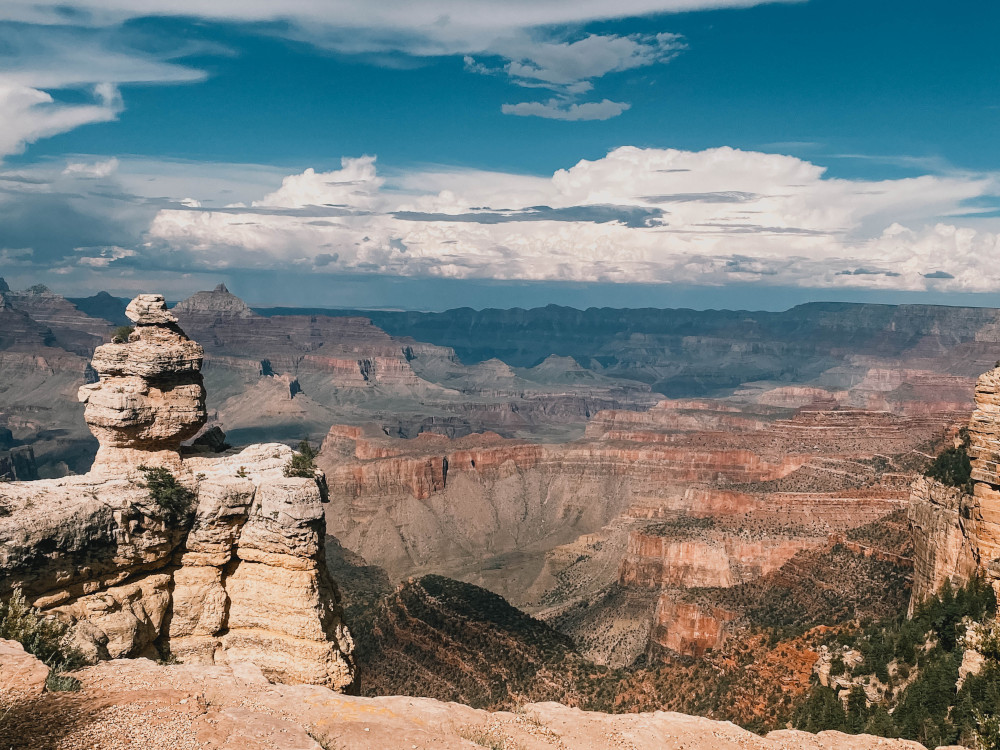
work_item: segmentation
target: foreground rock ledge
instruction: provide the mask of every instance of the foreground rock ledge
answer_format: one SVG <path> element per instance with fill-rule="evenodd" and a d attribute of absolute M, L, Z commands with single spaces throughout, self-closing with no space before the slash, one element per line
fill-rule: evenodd
<path fill-rule="evenodd" d="M 0 746 L 14 750 L 63 750 L 141 747 L 145 750 L 186 750 L 191 747 L 218 750 L 321 750 L 326 747 L 347 750 L 475 749 L 485 746 L 529 750 L 627 748 L 631 750 L 821 750 L 923 750 L 923 746 L 913 742 L 827 731 L 817 735 L 784 730 L 761 737 L 729 723 L 665 712 L 612 715 L 582 711 L 555 703 L 528 704 L 518 711 L 493 713 L 431 699 L 406 697 L 364 698 L 343 695 L 319 686 L 269 684 L 259 669 L 248 664 L 163 666 L 143 659 L 102 663 L 74 674 L 84 683 L 79 694 L 49 694 L 15 705 L 0 727 Z"/>
<path fill-rule="evenodd" d="M 128 342 L 97 347 L 92 365 L 101 379 L 80 389 L 86 421 L 101 444 L 92 471 L 82 477 L 0 484 L 0 597 L 19 587 L 34 605 L 74 624 L 75 643 L 91 661 L 124 657 L 174 657 L 188 664 L 251 662 L 273 679 L 345 689 L 354 683 L 353 642 L 344 624 L 336 586 L 329 577 L 323 555 L 325 478 L 285 478 L 282 470 L 294 453 L 282 444 L 263 444 L 215 455 L 181 456 L 181 442 L 194 436 L 206 421 L 201 346 L 187 338 L 159 295 L 140 295 L 128 307 L 127 314 L 136 324 Z M 190 491 L 192 500 L 183 507 L 165 507 L 149 498 L 139 466 L 165 467 Z"/>

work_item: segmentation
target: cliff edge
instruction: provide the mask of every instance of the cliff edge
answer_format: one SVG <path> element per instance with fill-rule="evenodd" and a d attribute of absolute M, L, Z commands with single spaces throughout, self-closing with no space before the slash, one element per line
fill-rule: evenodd
<path fill-rule="evenodd" d="M 968 455 L 971 460 L 971 494 L 966 487 L 952 487 L 926 477 L 919 478 L 911 488 L 909 517 L 913 531 L 915 564 L 911 613 L 917 603 L 934 594 L 946 580 L 958 585 L 977 573 L 982 574 L 1000 596 L 1000 366 L 981 375 L 975 387 L 975 410 L 968 424 Z"/>

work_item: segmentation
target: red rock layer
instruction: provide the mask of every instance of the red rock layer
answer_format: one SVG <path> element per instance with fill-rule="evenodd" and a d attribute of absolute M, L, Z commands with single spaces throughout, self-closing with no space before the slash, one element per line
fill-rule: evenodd
<path fill-rule="evenodd" d="M 676 602 L 668 593 L 660 596 L 656 609 L 650 637 L 651 643 L 682 655 L 701 657 L 710 651 L 716 650 L 724 643 L 729 622 L 735 618 L 735 614 L 720 607 L 702 606 L 695 604 Z"/>

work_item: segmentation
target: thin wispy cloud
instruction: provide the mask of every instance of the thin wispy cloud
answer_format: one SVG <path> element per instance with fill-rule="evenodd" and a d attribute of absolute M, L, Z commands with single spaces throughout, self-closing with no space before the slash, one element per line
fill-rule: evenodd
<path fill-rule="evenodd" d="M 574 3 L 552 0 L 498 3 L 481 0 L 416 0 L 372 3 L 360 0 L 265 2 L 222 0 L 214 2 L 150 0 L 139 4 L 122 0 L 82 0 L 76 3 L 17 0 L 0 4 L 0 30 L 6 42 L 0 49 L 0 78 L 5 106 L 0 112 L 0 157 L 23 150 L 28 143 L 90 123 L 113 120 L 121 110 L 104 106 L 58 107 L 38 93 L 71 86 L 83 89 L 101 84 L 194 82 L 203 78 L 204 72 L 175 61 L 203 50 L 182 45 L 167 53 L 146 51 L 130 43 L 125 23 L 145 17 L 171 17 L 246 24 L 257 33 L 289 37 L 344 54 L 363 55 L 395 54 L 413 58 L 465 55 L 472 71 L 493 70 L 492 61 L 517 85 L 555 89 L 556 99 L 503 105 L 504 113 L 564 120 L 602 120 L 623 113 L 630 105 L 605 99 L 582 101 L 576 99 L 604 75 L 666 61 L 683 47 L 681 39 L 667 32 L 650 35 L 587 35 L 572 41 L 558 39 L 557 27 L 578 26 L 587 22 L 722 7 L 743 7 L 788 0 L 626 0 L 611 7 L 597 0 Z M 488 65 L 475 61 L 484 55 Z"/>
<path fill-rule="evenodd" d="M 570 121 L 593 120 L 605 120 L 618 116 L 630 108 L 631 104 L 623 102 L 616 102 L 606 99 L 596 102 L 575 102 L 568 98 L 555 98 L 542 102 L 523 102 L 515 104 L 503 104 L 501 109 L 504 114 L 523 116 L 532 116 L 550 119 Z"/>

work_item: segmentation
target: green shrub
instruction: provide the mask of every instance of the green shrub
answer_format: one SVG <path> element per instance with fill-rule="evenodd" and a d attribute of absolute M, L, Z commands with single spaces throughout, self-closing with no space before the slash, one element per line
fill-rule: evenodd
<path fill-rule="evenodd" d="M 192 507 L 194 499 L 194 493 L 178 481 L 169 470 L 163 467 L 152 467 L 141 465 L 137 468 L 144 474 L 146 482 L 141 485 L 147 489 L 150 500 L 176 518 L 182 517 L 189 513 Z"/>
<path fill-rule="evenodd" d="M 285 477 L 295 477 L 314 478 L 316 470 L 315 458 L 318 454 L 316 450 L 305 440 L 301 440 L 298 446 L 297 451 L 285 466 L 283 472 Z"/>
<path fill-rule="evenodd" d="M 51 669 L 45 684 L 46 689 L 50 692 L 75 692 L 80 690 L 81 686 L 81 682 L 70 675 L 61 673 L 58 669 Z"/>
<path fill-rule="evenodd" d="M 45 687 L 51 691 L 74 691 L 80 688 L 79 680 L 61 673 L 84 665 L 84 659 L 80 653 L 65 642 L 69 626 L 55 618 L 43 616 L 39 611 L 28 604 L 21 590 L 15 588 L 8 602 L 0 602 L 0 638 L 16 641 L 24 647 L 25 651 L 35 656 L 51 669 Z"/>
<path fill-rule="evenodd" d="M 968 494 L 972 493 L 971 462 L 968 452 L 970 441 L 968 430 L 964 428 L 958 433 L 962 443 L 957 447 L 951 447 L 944 450 L 932 461 L 924 472 L 927 477 L 934 479 L 946 485 L 960 488 Z"/>
<path fill-rule="evenodd" d="M 114 331 L 112 335 L 112 343 L 120 344 L 127 343 L 131 334 L 133 333 L 133 327 L 129 326 L 119 326 Z"/>
<path fill-rule="evenodd" d="M 843 675 L 847 669 L 846 665 L 841 655 L 837 653 L 831 661 L 830 672 L 831 676 Z"/>
<path fill-rule="evenodd" d="M 912 681 L 895 695 L 886 694 L 887 706 L 862 709 L 861 695 L 849 694 L 847 710 L 842 716 L 832 703 L 830 690 L 816 685 L 795 715 L 795 727 L 812 731 L 831 729 L 863 730 L 873 734 L 917 740 L 929 747 L 961 743 L 1000 750 L 1000 744 L 993 744 L 992 721 L 1000 712 L 1000 625 L 987 624 L 979 627 L 980 649 L 988 661 L 980 674 L 968 676 L 959 692 L 955 688 L 964 648 L 961 639 L 968 622 L 994 621 L 997 605 L 992 586 L 978 575 L 959 589 L 946 581 L 937 594 L 918 605 L 911 619 L 893 618 L 869 624 L 847 644 L 861 653 L 865 660 L 851 672 L 856 677 L 874 673 L 884 683 L 888 677 L 887 663 L 894 655 L 899 661 L 898 676 Z"/>

